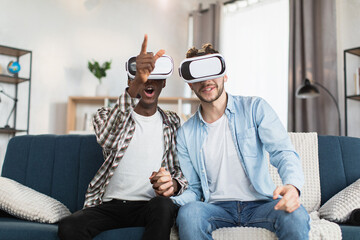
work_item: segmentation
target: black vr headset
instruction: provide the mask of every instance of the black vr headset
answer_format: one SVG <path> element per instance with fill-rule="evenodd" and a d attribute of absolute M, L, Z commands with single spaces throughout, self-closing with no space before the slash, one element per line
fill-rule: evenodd
<path fill-rule="evenodd" d="M 155 80 L 162 80 L 166 79 L 172 75 L 173 71 L 173 60 L 170 56 L 166 55 L 162 56 L 156 60 L 154 69 L 149 76 L 148 79 Z M 133 56 L 127 61 L 125 67 L 128 75 L 130 79 L 134 79 L 136 74 L 136 56 Z"/>
<path fill-rule="evenodd" d="M 180 76 L 184 79 L 184 81 L 188 83 L 192 83 L 209 80 L 209 79 L 213 79 L 224 76 L 226 72 L 226 67 L 224 58 L 219 54 L 208 54 L 206 55 L 200 56 L 186 59 L 182 61 L 179 68 L 179 72 Z"/>

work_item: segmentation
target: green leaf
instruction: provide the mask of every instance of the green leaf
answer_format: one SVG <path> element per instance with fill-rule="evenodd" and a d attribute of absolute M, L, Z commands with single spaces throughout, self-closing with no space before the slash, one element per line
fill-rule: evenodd
<path fill-rule="evenodd" d="M 100 65 L 97 61 L 93 60 L 93 62 L 88 61 L 88 69 L 93 73 L 96 78 L 98 78 L 98 79 L 101 84 L 101 79 L 104 77 L 106 77 L 106 71 L 110 69 L 111 67 L 111 60 L 103 63 L 100 67 Z"/>

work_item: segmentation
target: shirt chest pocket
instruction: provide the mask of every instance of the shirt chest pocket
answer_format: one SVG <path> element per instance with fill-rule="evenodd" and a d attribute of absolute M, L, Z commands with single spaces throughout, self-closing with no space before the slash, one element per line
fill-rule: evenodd
<path fill-rule="evenodd" d="M 237 139 L 241 154 L 244 156 L 242 157 L 257 157 L 257 151 L 256 132 L 255 127 L 254 127 L 247 129 L 239 133 L 237 133 Z"/>

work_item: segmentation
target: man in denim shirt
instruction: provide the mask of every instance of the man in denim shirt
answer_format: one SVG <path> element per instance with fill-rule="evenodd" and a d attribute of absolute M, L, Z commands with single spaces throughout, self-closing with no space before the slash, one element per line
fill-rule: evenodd
<path fill-rule="evenodd" d="M 188 84 L 201 101 L 200 109 L 178 130 L 177 143 L 177 150 L 181 168 L 189 183 L 188 189 L 181 195 L 172 198 L 178 205 L 182 205 L 178 214 L 177 223 L 181 240 L 194 239 L 212 239 L 212 232 L 219 228 L 240 226 L 265 228 L 275 233 L 279 239 L 308 239 L 310 230 L 308 213 L 298 200 L 304 180 L 300 159 L 291 143 L 286 130 L 269 104 L 259 97 L 251 97 L 233 96 L 224 91 L 224 84 L 227 80 L 227 75 L 212 79 Z M 284 185 L 276 187 L 273 182 L 269 173 L 266 150 L 269 154 L 271 164 L 277 168 Z M 187 58 L 217 53 L 209 43 L 199 50 L 193 48 L 188 51 Z"/>

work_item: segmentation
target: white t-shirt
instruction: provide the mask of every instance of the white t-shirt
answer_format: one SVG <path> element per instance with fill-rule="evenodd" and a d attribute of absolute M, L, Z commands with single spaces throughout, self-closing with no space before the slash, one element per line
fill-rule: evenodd
<path fill-rule="evenodd" d="M 156 196 L 149 179 L 153 171 L 158 171 L 161 166 L 164 149 L 163 121 L 161 115 L 158 110 L 154 115 L 148 117 L 140 115 L 133 111 L 132 116 L 135 122 L 135 132 L 124 155 L 110 180 L 109 184 L 107 186 L 103 199 L 103 201 L 110 201 L 113 199 L 132 200 L 136 201 L 149 200 Z"/>
<path fill-rule="evenodd" d="M 209 202 L 211 203 L 219 201 L 252 201 L 264 198 L 258 193 L 257 193 L 246 175 L 239 157 L 236 150 L 236 147 L 232 138 L 227 116 L 224 114 L 220 119 L 210 124 L 207 123 L 208 129 L 208 135 L 204 145 L 204 150 L 205 164 L 209 187 L 210 195 Z"/>

